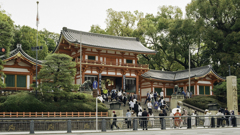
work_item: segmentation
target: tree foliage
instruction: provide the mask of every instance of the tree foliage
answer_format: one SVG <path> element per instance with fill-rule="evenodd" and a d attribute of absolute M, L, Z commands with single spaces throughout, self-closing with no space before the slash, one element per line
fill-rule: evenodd
<path fill-rule="evenodd" d="M 13 21 L 10 17 L 10 15 L 7 15 L 4 10 L 1 9 L 1 5 L 0 8 L 0 46 L 1 48 L 5 48 L 6 52 L 0 52 L 0 55 L 6 54 L 4 55 L 8 56 L 9 54 L 10 47 L 11 47 L 14 40 L 13 41 L 14 31 L 14 26 Z M 1 75 L 0 83 L 0 87 L 5 87 L 5 83 L 4 85 L 2 77 L 5 77 L 5 75 L 2 71 L 4 67 L 3 66 L 4 62 L 0 59 L 0 77 Z"/>
<path fill-rule="evenodd" d="M 65 91 L 69 92 L 70 91 L 75 90 L 79 87 L 77 85 L 73 84 L 74 78 L 76 74 L 76 67 L 75 69 L 76 63 L 72 61 L 72 57 L 69 56 L 65 54 L 49 54 L 45 59 L 41 69 L 37 78 L 42 80 L 42 82 L 38 89 L 44 91 L 42 92 L 47 92 L 55 91 L 53 92 Z"/>
<path fill-rule="evenodd" d="M 212 90 L 214 94 L 215 96 L 216 94 L 216 96 L 219 101 L 227 103 L 227 85 L 226 87 L 227 83 L 225 82 L 221 82 L 217 84 L 217 86 L 216 84 Z M 238 79 L 237 80 L 237 86 L 238 102 L 238 107 L 240 111 L 240 78 Z"/>
<path fill-rule="evenodd" d="M 240 55 L 239 53 L 240 47 L 240 2 L 239 0 L 194 0 L 186 7 L 187 15 L 188 17 L 194 19 L 199 29 L 202 34 L 202 38 L 203 42 L 206 46 L 205 52 L 202 56 L 206 59 L 208 59 L 209 63 L 213 64 L 214 69 L 221 75 L 224 76 L 228 75 L 227 70 L 228 72 L 228 65 L 231 65 L 231 72 L 235 75 L 240 76 L 240 64 L 239 66 L 240 60 Z"/>
<path fill-rule="evenodd" d="M 19 43 L 22 44 L 22 47 L 25 52 L 29 55 L 34 58 L 36 57 L 36 52 L 31 49 L 32 47 L 36 47 L 37 41 L 37 30 L 28 26 L 15 26 L 15 30 L 14 45 L 11 49 L 15 49 L 17 44 Z M 43 31 L 39 31 L 38 36 L 38 46 L 43 46 L 43 50 L 40 50 L 38 54 L 38 59 L 43 60 L 49 53 L 53 51 L 56 45 L 59 35 L 48 31 L 45 28 Z"/>

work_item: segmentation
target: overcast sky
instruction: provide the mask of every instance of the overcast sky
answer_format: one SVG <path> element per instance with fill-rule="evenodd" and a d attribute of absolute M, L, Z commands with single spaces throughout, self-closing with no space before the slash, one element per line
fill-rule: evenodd
<path fill-rule="evenodd" d="M 89 31 L 91 25 L 99 25 L 102 29 L 106 28 L 105 20 L 107 16 L 105 11 L 110 8 L 116 11 L 130 11 L 132 12 L 136 10 L 143 12 L 144 14 L 149 13 L 156 15 L 159 6 L 167 5 L 177 6 L 181 8 L 185 12 L 185 6 L 192 1 L 190 0 L 39 0 L 39 20 L 40 18 L 39 30 L 45 28 L 49 31 L 61 34 L 60 33 L 62 27 L 66 27 L 77 30 L 84 31 Z M 20 26 L 26 25 L 36 29 L 36 21 L 37 7 L 36 0 L 0 0 L 1 9 L 5 9 L 7 13 L 11 15 L 12 20 L 14 21 L 16 25 L 22 25 Z"/>

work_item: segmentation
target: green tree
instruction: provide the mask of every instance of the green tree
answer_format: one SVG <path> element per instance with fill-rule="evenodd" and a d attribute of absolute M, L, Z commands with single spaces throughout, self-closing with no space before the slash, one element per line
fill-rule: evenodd
<path fill-rule="evenodd" d="M 0 8 L 0 47 L 5 48 L 6 52 L 0 52 L 0 55 L 3 55 L 4 54 L 8 56 L 9 54 L 10 47 L 11 47 L 14 40 L 13 41 L 14 31 L 14 27 L 13 23 L 14 23 L 10 17 L 10 16 L 6 14 L 4 10 L 1 9 L 1 6 Z M 5 87 L 5 84 L 3 82 L 2 77 L 5 77 L 5 75 L 2 71 L 4 67 L 3 66 L 4 62 L 0 59 L 0 77 L 1 75 L 0 87 Z"/>
<path fill-rule="evenodd" d="M 34 51 L 32 51 L 31 47 L 36 47 L 37 39 L 37 30 L 28 26 L 15 26 L 15 35 L 14 39 L 15 39 L 14 45 L 12 49 L 15 49 L 17 44 L 19 43 L 22 44 L 22 47 L 25 52 L 29 55 L 34 58 L 36 57 L 36 52 Z M 48 46 L 46 45 L 46 41 L 44 39 L 45 37 L 46 36 L 40 33 L 38 35 L 38 46 L 43 46 L 43 48 L 42 50 L 38 52 L 38 59 L 43 60 L 48 54 Z"/>
<path fill-rule="evenodd" d="M 203 55 L 203 57 L 209 61 L 213 66 L 216 71 L 221 75 L 224 76 L 228 75 L 228 65 L 231 65 L 231 73 L 239 77 L 240 77 L 240 58 L 239 60 L 240 54 L 239 55 L 240 45 L 240 1 L 238 0 L 193 0 L 186 8 L 187 16 L 195 20 L 200 32 L 202 33 L 202 39 L 205 45 L 206 45 L 206 49 Z"/>
<path fill-rule="evenodd" d="M 151 69 L 155 69 L 169 71 L 173 71 L 178 70 L 187 69 L 189 60 L 188 50 L 189 46 L 198 48 L 198 50 L 191 53 L 191 67 L 203 66 L 204 59 L 201 59 L 203 47 L 201 44 L 201 36 L 196 28 L 194 20 L 188 18 L 184 19 L 182 17 L 182 12 L 180 8 L 171 6 L 163 6 L 159 8 L 159 12 L 155 17 L 151 14 L 146 15 L 145 18 L 141 19 L 138 24 L 138 29 L 142 32 L 145 39 L 143 43 L 145 46 L 158 51 L 155 55 L 139 56 L 139 63 L 149 64 Z"/>
<path fill-rule="evenodd" d="M 44 91 L 42 92 L 51 91 L 57 92 L 62 91 L 69 91 L 76 90 L 78 87 L 78 85 L 73 84 L 74 78 L 76 74 L 76 67 L 75 69 L 76 63 L 74 62 L 72 62 L 72 57 L 69 56 L 64 54 L 57 54 L 53 53 L 55 54 L 51 54 L 46 57 L 43 64 L 42 63 L 42 68 L 39 73 L 38 78 L 42 80 L 42 82 L 38 89 Z"/>
<path fill-rule="evenodd" d="M 44 38 L 45 43 L 48 47 L 48 50 L 50 54 L 55 48 L 56 46 L 57 41 L 58 43 L 59 38 L 59 34 L 51 32 L 50 32 L 44 28 L 42 31 L 39 31 L 40 36 L 41 35 L 43 35 L 43 40 Z"/>
<path fill-rule="evenodd" d="M 143 13 L 142 12 L 134 11 L 134 13 L 132 13 L 129 11 L 115 11 L 111 8 L 107 10 L 107 12 L 106 25 L 107 25 L 105 30 L 101 29 L 98 25 L 92 25 L 91 28 L 90 32 L 96 33 L 105 34 L 111 35 L 118 36 L 132 37 L 134 33 L 135 28 L 136 29 L 138 21 L 143 17 Z"/>
<path fill-rule="evenodd" d="M 213 90 L 212 88 L 212 91 L 217 98 L 220 102 L 224 102 L 227 103 L 227 86 L 226 88 L 227 83 L 225 82 L 221 82 L 214 86 Z M 237 86 L 238 102 L 238 107 L 240 111 L 240 78 L 238 79 L 237 80 Z"/>

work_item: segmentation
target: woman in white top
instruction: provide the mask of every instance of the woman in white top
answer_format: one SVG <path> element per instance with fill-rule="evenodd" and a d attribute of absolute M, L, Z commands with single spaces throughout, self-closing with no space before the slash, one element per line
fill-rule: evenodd
<path fill-rule="evenodd" d="M 207 117 L 211 115 L 211 113 L 209 113 L 209 112 L 206 108 L 205 113 L 204 117 L 205 115 L 204 128 L 206 127 L 210 127 L 210 117 Z"/>
<path fill-rule="evenodd" d="M 138 110 L 140 113 L 140 110 L 143 110 L 140 103 L 138 103 Z"/>
<path fill-rule="evenodd" d="M 197 117 L 191 117 L 191 125 L 194 126 L 195 126 L 196 118 Z M 192 109 L 192 116 L 196 116 L 194 109 L 193 111 Z"/>
<path fill-rule="evenodd" d="M 153 96 L 154 98 L 153 93 L 154 92 L 151 92 L 150 95 L 151 103 L 153 100 Z"/>
<path fill-rule="evenodd" d="M 129 102 L 130 106 L 130 110 L 133 110 L 134 108 L 134 102 L 132 100 Z"/>
<path fill-rule="evenodd" d="M 149 115 L 149 120 L 153 128 L 154 124 L 154 116 L 152 112 L 150 112 Z"/>
<path fill-rule="evenodd" d="M 174 114 L 171 112 L 169 116 L 173 116 L 169 118 L 170 120 L 170 128 L 173 128 L 173 123 L 174 121 L 173 120 Z"/>

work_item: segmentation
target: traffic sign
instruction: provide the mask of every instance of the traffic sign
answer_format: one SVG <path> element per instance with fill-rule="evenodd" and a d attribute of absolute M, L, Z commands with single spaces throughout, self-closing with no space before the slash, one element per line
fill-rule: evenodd
<path fill-rule="evenodd" d="M 95 80 L 93 83 L 93 89 L 97 89 L 98 85 L 98 82 Z"/>

